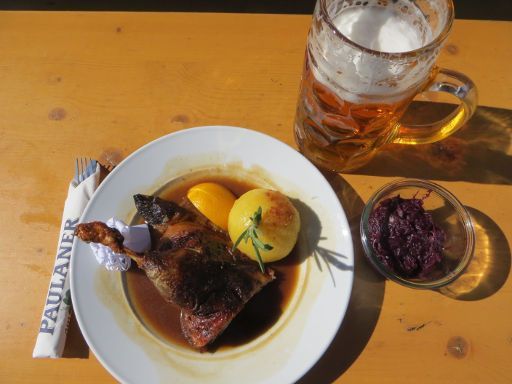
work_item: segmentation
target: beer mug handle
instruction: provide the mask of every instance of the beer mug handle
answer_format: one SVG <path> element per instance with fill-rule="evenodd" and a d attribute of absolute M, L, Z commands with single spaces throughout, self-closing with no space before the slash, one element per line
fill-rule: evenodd
<path fill-rule="evenodd" d="M 448 136 L 457 131 L 460 127 L 464 125 L 473 114 L 477 105 L 477 90 L 475 85 L 468 77 L 461 73 L 451 70 L 440 68 L 433 79 L 425 88 L 422 92 L 445 92 L 456 96 L 461 102 L 456 109 L 445 118 L 430 125 L 406 126 L 398 122 L 398 134 L 393 142 L 403 144 L 424 144 L 436 142 Z"/>

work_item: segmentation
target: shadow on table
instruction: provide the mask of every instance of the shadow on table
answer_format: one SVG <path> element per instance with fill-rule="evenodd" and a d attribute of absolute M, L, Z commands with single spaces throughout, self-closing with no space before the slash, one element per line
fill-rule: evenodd
<path fill-rule="evenodd" d="M 368 164 L 354 171 L 355 174 L 378 176 L 417 178 L 450 181 L 464 181 L 491 184 L 512 184 L 512 158 L 510 152 L 512 137 L 512 110 L 485 107 L 480 106 L 466 125 L 453 135 L 437 143 L 424 145 L 405 145 L 391 144 L 382 148 Z M 420 102 L 414 102 L 403 120 L 405 124 L 413 122 L 424 123 L 437 120 L 446 115 L 454 108 L 452 104 Z"/>
<path fill-rule="evenodd" d="M 320 241 L 325 239 L 322 235 L 322 225 L 318 216 L 307 204 L 297 199 L 292 199 L 294 206 L 298 209 L 302 223 L 308 223 L 301 226 L 301 230 L 298 241 L 300 252 L 298 260 L 301 261 L 308 257 L 313 257 L 318 268 L 322 272 L 324 271 L 328 273 L 334 286 L 336 286 L 335 275 L 332 269 L 337 269 L 343 271 L 351 271 L 355 268 L 350 264 L 346 262 L 347 256 L 329 249 L 323 247 L 319 245 Z"/>
<path fill-rule="evenodd" d="M 65 345 L 62 357 L 65 358 L 80 358 L 85 359 L 89 358 L 89 348 L 81 332 L 77 322 L 76 317 L 72 311 L 70 321 L 68 328 L 68 331 Z"/>
<path fill-rule="evenodd" d="M 438 290 L 441 294 L 454 299 L 468 301 L 480 300 L 488 297 L 494 294 L 504 285 L 509 275 L 511 266 L 511 251 L 505 235 L 494 221 L 483 213 L 473 208 L 468 208 L 475 228 L 475 249 L 473 258 L 466 270 L 458 279 L 449 285 L 441 288 Z"/>
<path fill-rule="evenodd" d="M 351 186 L 340 176 L 336 174 L 324 174 L 335 191 L 343 206 L 350 225 L 354 248 L 354 282 L 350 300 L 344 320 L 333 341 L 327 350 L 317 363 L 300 379 L 298 383 L 323 383 L 332 382 L 347 370 L 359 356 L 368 342 L 375 328 L 381 309 L 384 293 L 384 279 L 374 271 L 365 258 L 359 238 L 359 223 L 364 203 Z"/>

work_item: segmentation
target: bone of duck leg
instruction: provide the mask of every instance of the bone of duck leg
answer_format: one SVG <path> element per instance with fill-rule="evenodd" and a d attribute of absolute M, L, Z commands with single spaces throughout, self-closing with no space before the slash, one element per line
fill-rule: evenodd
<path fill-rule="evenodd" d="M 85 242 L 99 243 L 110 248 L 115 252 L 124 254 L 131 258 L 139 265 L 143 262 L 143 253 L 138 253 L 123 245 L 124 238 L 117 229 L 108 227 L 105 223 L 97 221 L 94 222 L 78 224 L 74 234 Z"/>

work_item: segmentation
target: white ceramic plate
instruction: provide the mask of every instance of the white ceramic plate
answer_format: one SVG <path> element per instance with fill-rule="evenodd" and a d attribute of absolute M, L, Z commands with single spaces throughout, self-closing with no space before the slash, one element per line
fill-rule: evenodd
<path fill-rule="evenodd" d="M 299 200 L 302 226 L 299 242 L 299 251 L 303 259 L 297 288 L 287 308 L 274 326 L 258 338 L 240 347 L 208 353 L 200 353 L 163 342 L 147 330 L 134 315 L 125 296 L 120 273 L 106 271 L 97 264 L 88 245 L 75 240 L 71 263 L 71 290 L 74 309 L 82 332 L 92 351 L 110 373 L 119 381 L 129 383 L 173 382 L 178 383 L 206 382 L 211 383 L 290 383 L 296 381 L 311 368 L 329 346 L 343 319 L 349 300 L 353 278 L 353 252 L 351 235 L 346 216 L 333 190 L 318 170 L 298 152 L 276 139 L 254 131 L 235 127 L 211 126 L 185 130 L 162 137 L 139 149 L 120 164 L 102 183 L 82 216 L 82 221 L 105 220 L 113 216 L 129 221 L 135 211 L 131 197 L 137 193 L 152 193 L 171 180 L 195 170 L 216 167 L 227 170 L 232 166 L 263 178 L 291 197 Z"/>

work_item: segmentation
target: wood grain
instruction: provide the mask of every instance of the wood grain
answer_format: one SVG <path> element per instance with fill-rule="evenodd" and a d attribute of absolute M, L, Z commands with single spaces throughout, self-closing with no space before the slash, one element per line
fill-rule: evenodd
<path fill-rule="evenodd" d="M 309 21 L 309 16 L 216 14 L 140 13 L 0 12 L 0 202 L 3 215 L 0 225 L 1 262 L 0 269 L 0 304 L 2 319 L 0 326 L 0 383 L 114 382 L 92 353 L 82 359 L 34 360 L 31 356 L 54 257 L 61 213 L 74 158 L 80 154 L 103 159 L 122 158 L 144 144 L 167 133 L 189 127 L 214 124 L 242 126 L 266 132 L 293 146 L 292 127 Z M 358 252 L 357 267 L 359 271 L 348 316 L 336 340 L 338 344 L 303 381 L 307 382 L 380 383 L 416 382 L 421 383 L 506 383 L 512 381 L 512 334 L 511 319 L 512 284 L 508 278 L 496 293 L 478 300 L 457 300 L 437 292 L 416 292 L 376 278 Z M 512 22 L 456 21 L 450 40 L 439 61 L 440 65 L 467 73 L 479 87 L 481 105 L 512 109 L 512 79 L 510 75 Z M 511 185 L 461 182 L 441 182 L 466 204 L 482 213 L 481 221 L 501 230 L 502 254 L 510 269 L 510 245 L 512 241 Z M 333 177 L 331 181 L 355 226 L 362 205 L 374 190 L 392 178 L 354 174 Z M 510 146 L 503 151 L 511 156 Z"/>

